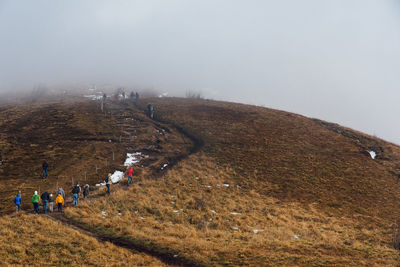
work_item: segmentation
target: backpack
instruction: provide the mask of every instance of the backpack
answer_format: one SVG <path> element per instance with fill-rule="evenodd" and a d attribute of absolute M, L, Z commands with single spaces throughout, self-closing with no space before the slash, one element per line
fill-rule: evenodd
<path fill-rule="evenodd" d="M 79 192 L 79 188 L 76 186 L 75 186 L 72 191 L 73 194 L 78 194 Z"/>
<path fill-rule="evenodd" d="M 106 177 L 105 182 L 108 183 L 109 179 L 110 178 Z"/>

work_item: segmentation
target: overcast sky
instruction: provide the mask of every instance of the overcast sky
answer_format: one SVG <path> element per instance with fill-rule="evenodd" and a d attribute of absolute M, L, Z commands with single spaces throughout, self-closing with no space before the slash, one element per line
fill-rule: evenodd
<path fill-rule="evenodd" d="M 294 112 L 338 123 L 400 144 L 400 124 L 397 120 L 400 110 L 400 1 L 382 0 L 259 0 L 180 0 L 106 1 L 62 0 L 32 1 L 0 0 L 0 91 L 29 89 L 40 83 L 51 85 L 83 83 L 126 85 L 142 88 L 154 88 L 166 93 L 184 95 L 187 90 L 200 91 L 205 97 L 260 105 Z"/>

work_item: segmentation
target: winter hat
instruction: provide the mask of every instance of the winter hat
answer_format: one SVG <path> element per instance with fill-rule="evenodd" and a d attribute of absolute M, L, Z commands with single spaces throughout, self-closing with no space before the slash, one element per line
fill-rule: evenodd
<path fill-rule="evenodd" d="M 37 191 L 35 191 L 34 194 L 37 195 Z"/>
<path fill-rule="evenodd" d="M 113 175 L 110 173 L 109 172 L 108 177 L 111 177 Z"/>

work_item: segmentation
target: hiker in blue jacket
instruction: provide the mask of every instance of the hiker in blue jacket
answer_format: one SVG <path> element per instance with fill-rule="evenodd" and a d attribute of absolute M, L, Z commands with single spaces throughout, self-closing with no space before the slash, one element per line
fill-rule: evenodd
<path fill-rule="evenodd" d="M 48 166 L 49 166 L 46 160 L 45 160 L 42 165 L 42 170 L 43 168 L 42 172 L 42 176 L 43 178 L 47 178 L 48 176 Z"/>
<path fill-rule="evenodd" d="M 16 212 L 19 212 L 20 211 L 20 207 L 22 202 L 22 200 L 19 193 L 16 194 L 18 195 L 14 198 L 14 202 L 16 206 Z"/>

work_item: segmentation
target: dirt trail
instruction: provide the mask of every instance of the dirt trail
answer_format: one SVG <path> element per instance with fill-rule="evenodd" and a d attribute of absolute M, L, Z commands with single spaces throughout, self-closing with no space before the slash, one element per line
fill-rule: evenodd
<path fill-rule="evenodd" d="M 157 258 L 168 265 L 181 266 L 207 266 L 203 263 L 181 256 L 176 252 L 171 251 L 167 248 L 162 248 L 158 247 L 153 244 L 146 244 L 141 241 L 129 240 L 118 237 L 102 232 L 101 229 L 96 229 L 66 217 L 62 213 L 55 212 L 44 214 L 43 216 L 56 220 L 67 226 L 72 227 L 84 233 L 92 236 L 101 241 L 107 241 L 124 248 L 137 252 L 144 253 Z M 121 134 L 121 142 L 125 145 L 127 150 L 137 149 L 132 142 L 132 135 L 137 134 L 137 129 L 132 125 L 128 125 L 127 122 L 131 117 L 132 112 L 141 112 L 132 105 L 122 102 L 118 102 L 110 101 L 107 106 L 108 110 L 117 121 L 118 126 L 124 127 L 123 133 L 126 133 L 123 138 Z M 189 134 L 179 127 L 163 121 L 158 121 L 142 118 L 147 123 L 152 124 L 161 131 L 171 132 L 172 129 L 192 142 L 192 145 L 189 150 L 173 157 L 168 157 L 168 170 L 177 163 L 192 154 L 200 150 L 204 143 Z M 167 168 L 153 168 L 154 177 L 159 178 L 165 173 Z M 120 190 L 126 189 L 128 186 L 120 183 Z M 148 164 L 154 163 L 156 160 L 146 162 Z M 65 200 L 70 204 L 71 199 Z M 154 157 L 157 157 L 158 153 L 154 153 Z M 94 197 L 89 200 L 94 200 Z"/>

